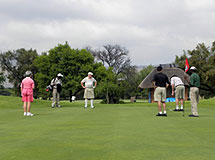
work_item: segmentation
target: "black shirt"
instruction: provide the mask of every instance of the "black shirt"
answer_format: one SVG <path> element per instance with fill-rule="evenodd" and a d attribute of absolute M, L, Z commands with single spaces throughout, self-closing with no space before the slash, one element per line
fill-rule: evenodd
<path fill-rule="evenodd" d="M 155 81 L 155 85 L 158 87 L 166 87 L 166 84 L 170 84 L 169 80 L 168 79 L 167 75 L 161 72 L 160 72 L 156 74 L 155 74 L 152 81 Z"/>

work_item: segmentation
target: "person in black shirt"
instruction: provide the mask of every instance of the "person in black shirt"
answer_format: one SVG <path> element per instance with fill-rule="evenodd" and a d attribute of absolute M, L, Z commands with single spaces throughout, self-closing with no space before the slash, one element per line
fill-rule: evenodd
<path fill-rule="evenodd" d="M 165 104 L 166 98 L 166 89 L 170 84 L 170 83 L 166 74 L 162 73 L 162 67 L 161 66 L 157 67 L 157 69 L 158 73 L 155 74 L 152 81 L 153 81 L 153 86 L 155 89 L 154 95 L 154 99 L 157 103 L 158 105 L 158 109 L 159 113 L 155 116 L 167 116 L 166 107 L 166 102 Z M 162 115 L 161 102 L 163 105 L 163 113 Z"/>

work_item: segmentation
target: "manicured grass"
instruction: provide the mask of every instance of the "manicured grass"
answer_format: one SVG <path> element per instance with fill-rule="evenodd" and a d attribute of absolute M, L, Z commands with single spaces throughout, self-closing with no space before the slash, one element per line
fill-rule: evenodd
<path fill-rule="evenodd" d="M 156 104 L 150 104 L 141 102 L 112 105 L 108 105 L 96 103 L 94 109 L 83 109 L 84 101 L 78 101 L 74 103 L 66 102 L 61 103 L 63 107 L 52 109 L 50 101 L 44 101 L 36 100 L 32 105 L 32 112 L 36 115 L 33 117 L 24 117 L 23 114 L 21 99 L 16 97 L 8 97 L 0 96 L 0 160 L 183 160 L 215 160 L 215 154 L 215 100 L 202 100 L 199 105 L 199 118 L 189 118 L 190 110 L 190 103 L 186 102 L 186 112 L 184 118 L 181 113 L 176 113 L 169 110 L 174 108 L 174 103 L 167 103 L 168 111 L 168 117 L 156 117 L 157 109 Z"/>

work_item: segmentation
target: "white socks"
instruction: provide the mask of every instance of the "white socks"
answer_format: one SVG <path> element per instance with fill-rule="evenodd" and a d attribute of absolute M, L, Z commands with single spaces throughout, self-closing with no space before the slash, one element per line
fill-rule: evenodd
<path fill-rule="evenodd" d="M 89 99 L 85 99 L 85 106 L 83 107 L 87 108 L 88 100 Z"/>
<path fill-rule="evenodd" d="M 85 106 L 83 107 L 87 108 L 88 103 L 88 99 L 85 99 Z M 94 108 L 93 103 L 93 99 L 90 100 L 91 106 L 91 108 Z"/>
<path fill-rule="evenodd" d="M 91 99 L 91 108 L 94 108 L 93 103 L 93 99 Z"/>
<path fill-rule="evenodd" d="M 176 106 L 176 110 L 179 110 L 179 106 L 177 104 Z M 183 109 L 183 105 L 181 105 L 181 109 Z"/>
<path fill-rule="evenodd" d="M 164 111 L 163 112 L 165 114 L 168 112 Z M 162 114 L 162 112 L 158 112 L 160 113 L 158 114 Z"/>
<path fill-rule="evenodd" d="M 33 116 L 35 115 L 29 112 L 24 112 L 24 116 Z"/>

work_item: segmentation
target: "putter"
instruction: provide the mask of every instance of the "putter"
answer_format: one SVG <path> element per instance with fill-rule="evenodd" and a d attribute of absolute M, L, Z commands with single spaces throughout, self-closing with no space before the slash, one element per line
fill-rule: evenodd
<path fill-rule="evenodd" d="M 185 103 L 186 101 L 184 99 L 183 110 L 183 118 L 185 115 Z"/>

